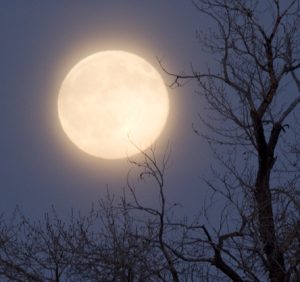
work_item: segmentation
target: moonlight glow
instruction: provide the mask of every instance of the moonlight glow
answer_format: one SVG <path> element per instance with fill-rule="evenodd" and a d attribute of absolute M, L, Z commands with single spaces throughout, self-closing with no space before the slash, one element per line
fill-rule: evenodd
<path fill-rule="evenodd" d="M 119 159 L 136 154 L 140 151 L 136 147 L 143 150 L 150 146 L 159 136 L 165 124 L 168 115 L 169 105 L 167 90 L 159 73 L 145 60 L 133 54 L 122 51 L 103 51 L 87 57 L 74 66 L 63 81 L 58 98 L 58 114 L 63 129 L 72 142 L 82 150 L 91 155 L 107 159 Z"/>

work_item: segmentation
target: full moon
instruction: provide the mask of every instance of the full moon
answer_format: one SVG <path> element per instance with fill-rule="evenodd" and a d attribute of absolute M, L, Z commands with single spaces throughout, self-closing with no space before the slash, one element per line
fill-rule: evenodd
<path fill-rule="evenodd" d="M 68 138 L 79 148 L 90 155 L 105 159 L 119 159 L 129 157 L 136 154 L 152 145 L 162 132 L 166 122 L 169 110 L 169 100 L 166 87 L 160 75 L 151 64 L 137 55 L 123 51 L 103 51 L 89 56 L 80 61 L 72 68 L 63 81 L 58 96 L 58 114 L 61 125 Z"/>

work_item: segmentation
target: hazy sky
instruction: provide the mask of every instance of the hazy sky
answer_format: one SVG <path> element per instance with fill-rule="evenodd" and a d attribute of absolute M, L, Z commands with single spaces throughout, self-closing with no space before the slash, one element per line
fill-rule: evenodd
<path fill-rule="evenodd" d="M 127 172 L 131 167 L 126 160 L 108 161 L 95 158 L 85 154 L 72 145 L 62 131 L 57 115 L 57 97 L 60 86 L 66 74 L 81 59 L 95 52 L 111 49 L 128 51 L 141 56 L 153 64 L 168 83 L 169 79 L 162 71 L 157 61 L 157 57 L 162 58 L 165 65 L 170 71 L 179 72 L 183 70 L 188 71 L 191 61 L 201 69 L 207 62 L 207 58 L 201 57 L 199 45 L 195 36 L 197 27 L 206 28 L 201 16 L 189 0 L 174 0 L 170 1 L 152 0 L 74 0 L 70 1 L 56 0 L 47 1 L 35 0 L 2 0 L 0 4 L 0 130 L 0 182 L 1 192 L 0 203 L 1 211 L 9 214 L 17 204 L 28 215 L 40 215 L 54 204 L 59 212 L 68 212 L 71 208 L 86 210 L 95 201 L 105 194 L 107 189 L 119 196 L 126 183 Z M 170 200 L 179 201 L 188 208 L 197 209 L 202 200 L 204 188 L 199 178 L 209 170 L 209 154 L 204 142 L 192 132 L 192 123 L 197 123 L 197 111 L 201 111 L 201 102 L 194 92 L 196 86 L 191 84 L 184 88 L 169 90 L 170 102 L 170 114 L 165 130 L 157 142 L 157 147 L 162 150 L 169 141 L 172 147 L 170 167 L 167 173 L 167 189 Z M 150 197 L 156 193 L 149 186 L 141 192 L 144 197 Z"/>

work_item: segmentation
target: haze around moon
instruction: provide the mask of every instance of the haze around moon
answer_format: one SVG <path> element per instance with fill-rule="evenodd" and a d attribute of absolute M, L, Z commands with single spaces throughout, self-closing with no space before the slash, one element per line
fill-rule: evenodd
<path fill-rule="evenodd" d="M 119 159 L 129 157 L 136 154 L 152 145 L 161 133 L 165 125 L 169 111 L 169 100 L 166 87 L 160 75 L 151 64 L 137 55 L 123 51 L 102 51 L 89 56 L 77 63 L 68 73 L 61 86 L 58 97 L 58 114 L 61 125 L 68 138 L 80 149 L 93 156 L 105 159 Z"/>

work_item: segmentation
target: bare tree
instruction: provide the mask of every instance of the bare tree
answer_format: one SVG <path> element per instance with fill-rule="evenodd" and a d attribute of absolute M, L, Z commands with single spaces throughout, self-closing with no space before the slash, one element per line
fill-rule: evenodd
<path fill-rule="evenodd" d="M 54 210 L 50 213 L 45 214 L 43 220 L 35 222 L 25 217 L 18 209 L 11 222 L 0 221 L 0 278 L 12 281 L 97 281 L 142 282 L 160 281 L 164 282 L 173 281 L 204 281 L 205 274 L 200 264 L 184 260 L 176 254 L 179 249 L 186 249 L 188 244 L 182 234 L 188 226 L 185 220 L 175 221 L 172 210 L 178 206 L 167 202 L 166 195 L 165 173 L 170 152 L 168 151 L 160 163 L 157 159 L 154 152 L 151 148 L 148 152 L 141 152 L 144 159 L 138 162 L 131 160 L 136 173 L 129 174 L 127 186 L 122 197 L 117 199 L 108 193 L 106 199 L 101 199 L 98 204 L 93 206 L 89 214 L 84 216 L 72 214 L 68 221 L 61 221 Z M 138 195 L 139 183 L 144 183 L 150 181 L 153 193 L 157 192 L 157 203 L 146 204 Z"/>
<path fill-rule="evenodd" d="M 184 265 L 180 260 L 170 249 L 173 241 L 174 229 L 168 216 L 171 207 L 166 203 L 165 194 L 164 171 L 166 167 L 166 159 L 160 167 L 154 156 L 143 152 L 145 159 L 139 163 L 131 162 L 138 166 L 138 179 L 146 182 L 148 177 L 154 180 L 153 184 L 158 188 L 158 205 L 147 206 L 137 197 L 136 189 L 138 189 L 129 176 L 128 181 L 128 189 L 121 198 L 117 199 L 109 194 L 91 209 L 90 213 L 84 216 L 72 214 L 68 221 L 63 221 L 57 216 L 55 210 L 45 214 L 42 220 L 36 222 L 27 218 L 17 209 L 11 222 L 0 221 L 0 278 L 11 281 L 118 281 L 122 282 L 149 281 L 182 281 L 184 276 L 187 282 L 189 274 L 196 277 L 198 275 L 194 267 Z"/>
<path fill-rule="evenodd" d="M 34 222 L 28 219 L 17 209 L 14 214 L 13 220 L 8 223 L 2 220 L 1 238 L 0 257 L 0 277 L 13 281 L 65 281 L 69 276 L 70 269 L 74 255 L 75 250 L 69 248 L 69 242 L 72 237 L 67 225 L 58 218 L 53 210 L 52 216 L 45 214 L 44 218 L 38 222 Z"/>
<path fill-rule="evenodd" d="M 90 222 L 91 228 L 83 229 L 77 224 L 73 225 L 75 231 L 74 242 L 72 248 L 76 250 L 76 257 L 72 268 L 72 272 L 77 278 L 81 278 L 85 281 L 118 281 L 122 282 L 141 281 L 157 281 L 157 276 L 159 272 L 155 270 L 153 252 L 150 240 L 143 239 L 151 236 L 151 229 L 134 221 L 133 217 L 129 212 L 127 204 L 122 200 L 117 200 L 109 194 L 106 200 L 101 200 L 99 204 L 99 208 L 89 215 L 85 220 Z"/>
<path fill-rule="evenodd" d="M 218 227 L 201 225 L 193 228 L 202 232 L 203 252 L 200 256 L 187 256 L 183 252 L 176 254 L 183 259 L 205 261 L 214 266 L 222 273 L 234 281 L 259 281 L 267 278 L 271 281 L 300 281 L 300 212 L 299 163 L 294 149 L 299 143 L 298 135 L 299 127 L 294 118 L 299 112 L 300 94 L 300 79 L 298 74 L 300 66 L 300 18 L 299 1 L 295 0 L 288 1 L 272 0 L 268 1 L 242 0 L 194 0 L 195 7 L 212 22 L 215 26 L 207 32 L 198 32 L 199 40 L 217 62 L 206 71 L 197 71 L 193 65 L 191 74 L 176 74 L 164 69 L 174 79 L 170 86 L 181 86 L 185 80 L 197 80 L 199 87 L 199 94 L 204 97 L 210 112 L 208 116 L 200 115 L 201 120 L 211 133 L 195 131 L 207 139 L 222 168 L 214 170 L 215 181 L 205 181 L 214 191 L 227 200 Z"/>
<path fill-rule="evenodd" d="M 124 196 L 118 200 L 108 194 L 107 201 L 101 200 L 95 219 L 99 222 L 93 226 L 99 226 L 99 230 L 91 230 L 76 238 L 84 238 L 82 248 L 75 247 L 78 251 L 78 266 L 75 267 L 79 276 L 86 275 L 84 277 L 97 281 L 181 281 L 182 273 L 183 265 L 179 258 L 168 247 L 174 239 L 172 239 L 174 228 L 168 216 L 172 207 L 166 202 L 164 177 L 167 164 L 168 154 L 163 159 L 161 166 L 155 156 L 154 151 L 150 150 L 147 152 L 141 152 L 145 160 L 137 162 L 133 160 L 130 161 L 137 170 L 138 180 L 143 182 L 149 179 L 154 180 L 152 188 L 157 188 L 158 198 L 158 203 L 151 206 L 147 205 L 138 197 L 137 192 L 138 188 L 134 180 L 135 177 L 128 176 L 127 188 L 124 192 Z M 189 274 L 185 272 L 186 277 Z"/>

